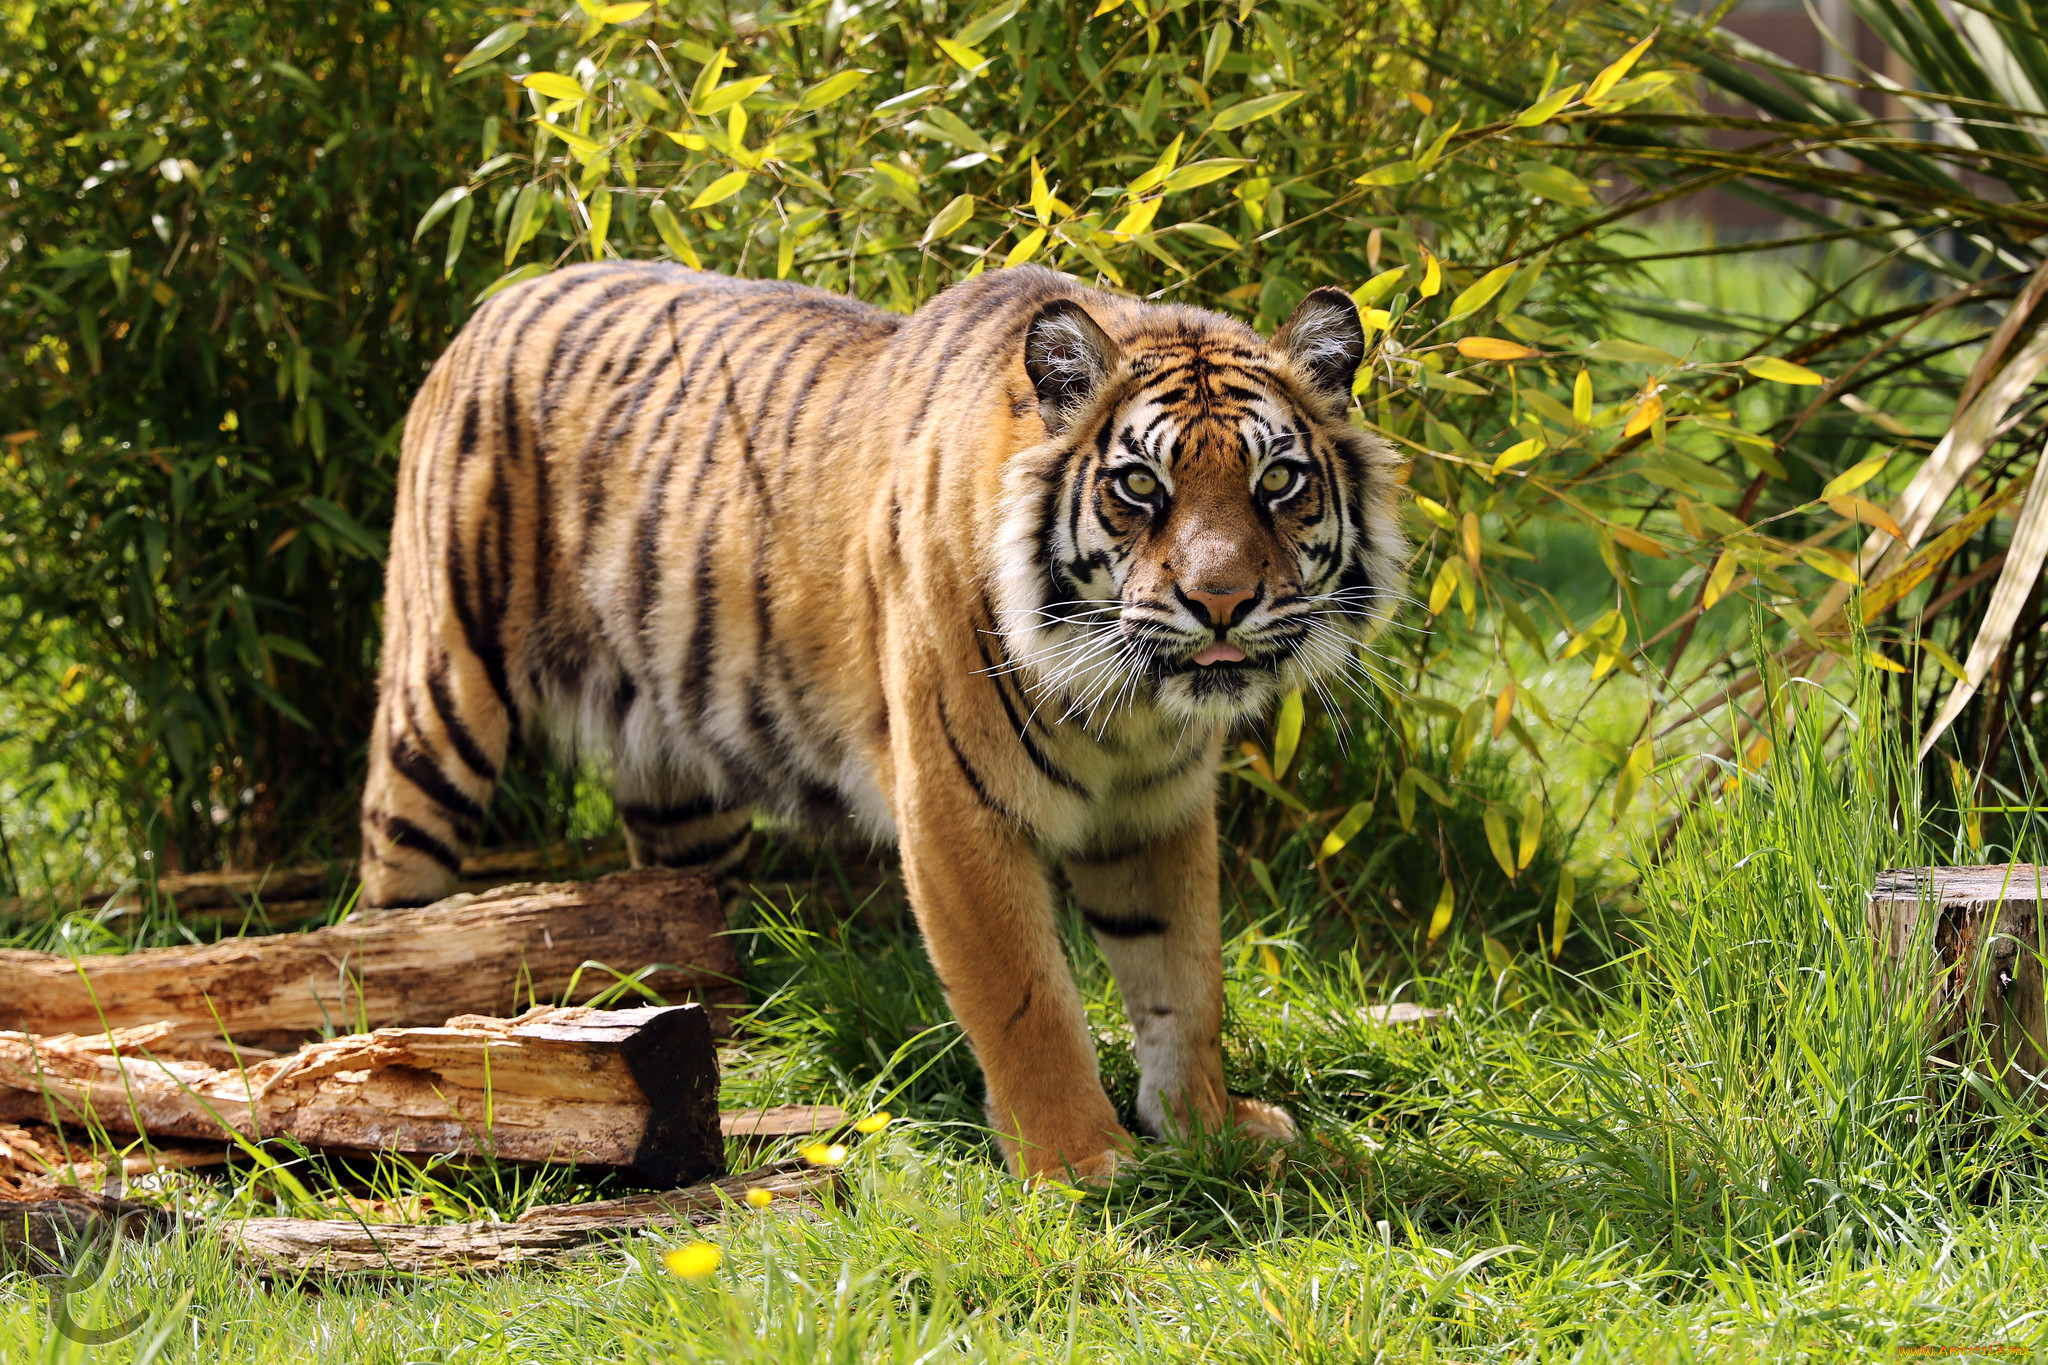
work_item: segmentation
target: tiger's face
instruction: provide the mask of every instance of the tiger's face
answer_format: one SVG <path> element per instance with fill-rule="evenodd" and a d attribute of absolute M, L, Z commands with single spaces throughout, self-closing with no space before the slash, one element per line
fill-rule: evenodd
<path fill-rule="evenodd" d="M 1118 344 L 1073 300 L 1047 304 L 1027 332 L 1025 361 L 1050 438 L 1007 483 L 998 596 L 1009 659 L 1071 719 L 1105 727 L 1125 708 L 1152 705 L 1190 721 L 1226 723 L 1265 712 L 1279 696 L 1297 687 L 1356 686 L 1363 680 L 1362 648 L 1392 611 L 1404 546 L 1392 509 L 1398 462 L 1387 448 L 1343 420 L 1364 338 L 1353 303 L 1341 291 L 1313 293 L 1269 344 L 1227 318 L 1165 309 Z"/>

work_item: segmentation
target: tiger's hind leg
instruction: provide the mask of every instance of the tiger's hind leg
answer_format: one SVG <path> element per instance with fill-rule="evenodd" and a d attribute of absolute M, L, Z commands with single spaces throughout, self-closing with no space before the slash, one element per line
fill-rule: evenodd
<path fill-rule="evenodd" d="M 621 776 L 615 798 L 624 829 L 629 858 L 634 867 L 657 866 L 706 872 L 717 881 L 721 903 L 729 907 L 746 892 L 747 855 L 750 850 L 753 812 L 748 806 L 730 807 L 701 792 L 690 792 L 668 784 L 651 785 Z"/>

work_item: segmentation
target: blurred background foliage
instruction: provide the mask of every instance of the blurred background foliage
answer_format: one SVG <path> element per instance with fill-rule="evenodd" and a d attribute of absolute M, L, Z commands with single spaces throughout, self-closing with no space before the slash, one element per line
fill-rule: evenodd
<path fill-rule="evenodd" d="M 1270 330 L 1316 284 L 1353 287 L 1374 333 L 1354 416 L 1413 457 L 1416 600 L 1344 687 L 1287 707 L 1233 752 L 1227 832 L 1246 913 L 1317 887 L 1343 932 L 1377 918 L 1422 943 L 1469 932 L 1492 963 L 1567 949 L 1589 906 L 1575 879 L 1617 886 L 1648 817 L 1770 758 L 1764 663 L 1851 693 L 1870 673 L 1932 720 L 1959 674 L 1979 690 L 1936 762 L 1980 853 L 2001 837 L 1978 809 L 2018 801 L 2047 651 L 2025 529 L 2048 522 L 2027 490 L 2039 448 L 2042 123 L 2040 35 L 2004 0 L 1973 8 L 1967 33 L 1939 9 L 1857 0 L 1911 71 L 1827 76 L 1788 69 L 1697 15 L 1621 0 L 1570 3 L 1253 0 L 1079 4 L 810 3 L 742 10 L 663 1 L 543 11 L 476 5 L 9 5 L 0 129 L 0 617 L 11 674 L 0 686 L 9 879 L 121 877 L 135 848 L 179 868 L 347 850 L 377 643 L 378 560 L 403 409 L 424 369 L 482 296 L 578 259 L 648 256 L 819 285 L 904 311 L 960 277 L 1033 259 L 1142 297 L 1203 304 Z M 587 786 L 538 774 L 508 790 L 514 838 L 601 827 Z M 1731 241 L 1676 215 L 1704 189 L 1743 194 L 1791 227 Z M 1882 547 L 1918 510 L 1918 550 Z M 1976 423 L 1937 454 L 1959 407 Z"/>

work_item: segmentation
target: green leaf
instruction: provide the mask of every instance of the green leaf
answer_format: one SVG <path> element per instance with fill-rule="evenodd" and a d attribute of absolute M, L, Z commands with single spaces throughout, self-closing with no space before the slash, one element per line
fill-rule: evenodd
<path fill-rule="evenodd" d="M 301 506 L 338 535 L 343 542 L 368 559 L 380 560 L 384 557 L 386 548 L 382 539 L 370 531 L 338 505 L 326 499 L 313 496 L 307 496 L 300 499 Z"/>
<path fill-rule="evenodd" d="M 1446 313 L 1446 321 L 1455 321 L 1478 311 L 1499 294 L 1515 271 L 1517 264 L 1512 262 L 1489 271 L 1454 299 Z"/>
<path fill-rule="evenodd" d="M 996 161 L 1001 162 L 988 141 L 956 114 L 942 106 L 935 106 L 924 111 L 922 120 L 908 125 L 908 129 L 929 133 L 969 150 L 981 152 Z"/>
<path fill-rule="evenodd" d="M 844 97 L 864 84 L 872 73 L 864 68 L 837 73 L 803 91 L 798 103 L 799 111 L 808 112 L 823 108 Z"/>
<path fill-rule="evenodd" d="M 1408 183 L 1418 179 L 1422 173 L 1422 168 L 1413 160 L 1404 160 L 1387 164 L 1365 173 L 1356 178 L 1353 183 L 1362 186 L 1390 186 Z"/>
<path fill-rule="evenodd" d="M 1642 364 L 1661 367 L 1680 364 L 1680 358 L 1654 345 L 1612 338 L 1598 341 L 1585 352 L 1591 358 L 1605 362 Z"/>
<path fill-rule="evenodd" d="M 969 22 L 953 34 L 954 41 L 967 46 L 973 47 L 995 32 L 1016 15 L 1022 6 L 1022 0 L 1009 0 L 994 6 Z"/>
<path fill-rule="evenodd" d="M 504 255 L 504 263 L 509 266 L 526 240 L 526 231 L 533 218 L 540 195 L 539 187 L 530 183 L 520 190 L 507 225 Z"/>
<path fill-rule="evenodd" d="M 1288 91 L 1254 98 L 1232 106 L 1217 114 L 1210 126 L 1211 131 L 1224 132 L 1236 129 L 1285 110 L 1307 96 L 1307 91 Z"/>
<path fill-rule="evenodd" d="M 761 76 L 731 82 L 715 87 L 700 99 L 692 99 L 691 111 L 701 116 L 710 116 L 724 111 L 731 106 L 751 97 L 770 82 L 770 76 Z"/>
<path fill-rule="evenodd" d="M 1211 158 L 1188 163 L 1171 172 L 1162 182 L 1163 191 L 1170 193 L 1192 189 L 1218 181 L 1244 168 L 1249 162 L 1236 158 Z"/>
<path fill-rule="evenodd" d="M 1229 251 L 1238 249 L 1240 244 L 1236 238 L 1221 229 L 1205 223 L 1191 221 L 1177 224 L 1161 231 L 1171 231 L 1191 238 L 1205 245 L 1221 250 Z"/>
<path fill-rule="evenodd" d="M 748 171 L 736 170 L 719 177 L 706 186 L 687 207 L 692 211 L 717 205 L 737 194 L 745 185 L 750 177 Z"/>
<path fill-rule="evenodd" d="M 1455 895 L 1453 886 L 1447 879 L 1442 888 L 1432 913 L 1427 935 L 1427 942 L 1433 944 L 1449 928 L 1455 906 Z"/>
<path fill-rule="evenodd" d="M 1231 769 L 1233 775 L 1280 803 L 1304 815 L 1312 813 L 1300 799 L 1257 772 L 1249 768 Z"/>
<path fill-rule="evenodd" d="M 1506 817 L 1497 807 L 1488 806 L 1483 814 L 1482 820 L 1485 834 L 1489 848 L 1506 875 L 1512 880 L 1516 873 L 1514 850 L 1510 842 Z"/>
<path fill-rule="evenodd" d="M 528 32 L 527 24 L 515 22 L 504 25 L 492 32 L 456 64 L 452 73 L 459 75 L 493 59 L 522 41 Z"/>
<path fill-rule="evenodd" d="M 1849 494 L 1861 488 L 1881 473 L 1889 461 L 1892 452 L 1887 452 L 1864 460 L 1831 479 L 1821 490 L 1820 500 L 1824 501 Z"/>
<path fill-rule="evenodd" d="M 470 191 L 467 187 L 457 186 L 441 193 L 418 222 L 412 241 L 416 244 L 426 231 L 457 205 L 469 197 Z"/>
<path fill-rule="evenodd" d="M 1516 181 L 1528 192 L 1551 201 L 1576 207 L 1590 207 L 1595 202 L 1590 188 L 1574 174 L 1562 167 L 1542 162 L 1525 161 L 1517 163 Z"/>
<path fill-rule="evenodd" d="M 649 216 L 663 242 L 678 261 L 694 269 L 702 269 L 702 262 L 668 203 L 658 199 L 650 207 Z"/>
<path fill-rule="evenodd" d="M 1407 267 L 1402 266 L 1378 273 L 1353 291 L 1352 298 L 1361 308 L 1376 304 L 1394 289 L 1407 272 Z"/>
<path fill-rule="evenodd" d="M 480 304 L 503 290 L 523 282 L 549 274 L 552 267 L 544 263 L 534 262 L 505 274 L 484 289 L 472 300 L 472 304 Z"/>
<path fill-rule="evenodd" d="M 1575 890 L 1575 877 L 1569 868 L 1561 868 L 1553 917 L 1551 956 L 1554 960 L 1560 955 L 1571 923 Z"/>
<path fill-rule="evenodd" d="M 932 218 L 923 235 L 920 246 L 928 246 L 951 235 L 965 225 L 972 217 L 975 204 L 974 195 L 962 194 L 950 201 Z"/>

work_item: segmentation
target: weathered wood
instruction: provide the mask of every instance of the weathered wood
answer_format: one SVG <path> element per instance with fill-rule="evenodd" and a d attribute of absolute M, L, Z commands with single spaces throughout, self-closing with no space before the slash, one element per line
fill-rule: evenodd
<path fill-rule="evenodd" d="M 720 1116 L 721 1131 L 726 1138 L 744 1141 L 764 1141 L 781 1138 L 825 1134 L 844 1127 L 848 1121 L 845 1112 L 835 1105 L 790 1105 L 756 1109 L 725 1111 Z"/>
<path fill-rule="evenodd" d="M 701 875 L 650 869 L 614 874 L 589 883 L 517 884 L 479 895 L 459 895 L 423 909 L 361 912 L 331 927 L 304 933 L 222 940 L 210 945 L 77 958 L 16 950 L 0 950 L 0 1028 L 47 1034 L 81 1034 L 168 1021 L 181 1041 L 218 1043 L 224 1033 L 238 1043 L 283 1049 L 337 1027 L 422 1026 L 463 1014 L 510 1014 L 529 1003 L 586 1000 L 616 985 L 616 976 L 658 966 L 644 985 L 665 1001 L 695 999 L 712 1008 L 712 1023 L 722 1036 L 744 995 L 714 885 Z"/>
<path fill-rule="evenodd" d="M 37 1096 L 57 1121 L 162 1137 L 226 1140 L 230 1128 L 246 1137 L 288 1136 L 326 1151 L 485 1154 L 514 1162 L 554 1161 L 625 1170 L 650 1184 L 680 1184 L 724 1171 L 715 1050 L 704 1009 L 693 1005 L 626 1010 L 537 1009 L 513 1019 L 459 1016 L 439 1028 L 387 1029 L 313 1044 L 290 1056 L 230 1070 L 153 1054 L 164 1033 L 144 1028 L 45 1039 L 0 1032 L 0 1088 Z"/>
<path fill-rule="evenodd" d="M 1911 868 L 1886 871 L 1877 878 L 1869 897 L 1869 922 L 1873 935 L 1892 962 L 1907 963 L 1926 945 L 1932 954 L 1923 961 L 1936 975 L 1929 1023 L 1936 1059 L 1955 1064 L 1978 1064 L 1982 1047 L 2015 1093 L 2048 1102 L 2048 1085 L 2028 1078 L 2048 1076 L 2048 1031 L 2041 957 L 2048 950 L 2041 911 L 2048 866 L 2006 864 L 1964 868 Z"/>
<path fill-rule="evenodd" d="M 1426 1007 L 1410 1002 L 1395 1003 L 1363 1007 L 1361 1012 L 1365 1018 L 1374 1023 L 1385 1027 L 1410 1028 L 1427 1031 L 1436 1028 L 1448 1014 L 1443 1008 Z"/>
<path fill-rule="evenodd" d="M 61 1270 L 84 1243 L 117 1235 L 136 1237 L 165 1235 L 178 1223 L 175 1214 L 160 1208 L 74 1188 L 61 1188 L 45 1199 L 0 1203 L 0 1268 L 24 1267 L 39 1272 Z"/>
<path fill-rule="evenodd" d="M 814 1207 L 836 1183 L 832 1170 L 788 1162 L 681 1190 L 594 1203 L 547 1206 L 530 1210 L 516 1221 L 437 1225 L 266 1218 L 221 1225 L 216 1231 L 225 1245 L 251 1268 L 270 1277 L 288 1274 L 389 1276 L 497 1271 L 524 1265 L 559 1263 L 598 1244 L 639 1233 L 702 1226 L 733 1212 L 753 1212 L 743 1200 L 750 1189 L 770 1193 L 769 1209 Z"/>

